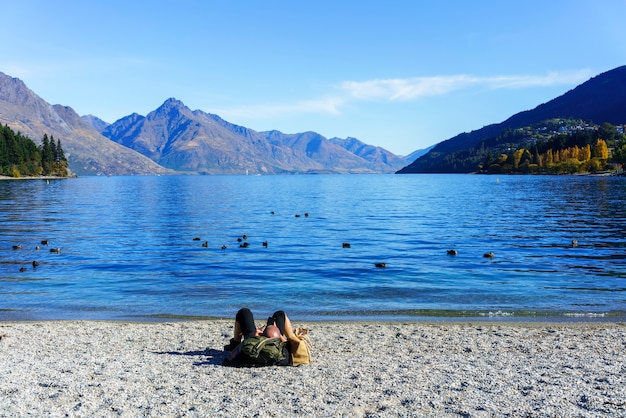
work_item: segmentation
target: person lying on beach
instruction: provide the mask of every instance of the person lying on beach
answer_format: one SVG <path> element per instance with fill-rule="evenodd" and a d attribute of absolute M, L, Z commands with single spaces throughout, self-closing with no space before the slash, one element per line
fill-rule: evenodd
<path fill-rule="evenodd" d="M 230 356 L 224 360 L 226 365 L 244 365 L 253 366 L 276 365 L 293 365 L 291 348 L 296 347 L 300 340 L 294 332 L 291 322 L 284 311 L 278 311 L 268 318 L 267 323 L 260 327 L 256 327 L 253 315 L 249 308 L 241 308 L 237 313 L 235 318 L 234 335 L 229 344 L 224 347 L 224 351 L 230 351 Z"/>

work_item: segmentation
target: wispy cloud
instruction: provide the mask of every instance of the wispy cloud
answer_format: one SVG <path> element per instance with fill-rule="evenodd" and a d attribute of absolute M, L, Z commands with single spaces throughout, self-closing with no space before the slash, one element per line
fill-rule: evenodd
<path fill-rule="evenodd" d="M 546 86 L 570 84 L 574 84 L 583 82 L 590 78 L 593 74 L 589 69 L 569 72 L 551 72 L 544 76 L 502 76 L 487 78 L 485 80 L 487 85 L 491 88 L 497 89 L 504 88 L 522 88 L 540 86 Z"/>
<path fill-rule="evenodd" d="M 230 117 L 250 117 L 259 118 L 281 116 L 293 114 L 314 113 L 336 115 L 340 114 L 340 108 L 345 103 L 345 98 L 337 97 L 329 97 L 313 100 L 298 101 L 293 103 L 235 107 L 234 108 L 220 109 L 216 110 L 218 114 Z"/>
<path fill-rule="evenodd" d="M 590 78 L 593 73 L 589 70 L 584 70 L 565 72 L 551 72 L 544 75 L 529 75 L 489 76 L 483 77 L 468 75 L 417 77 L 401 79 L 378 79 L 362 81 L 346 81 L 339 84 L 329 95 L 319 99 L 296 101 L 292 103 L 274 104 L 263 104 L 211 110 L 227 118 L 250 118 L 254 119 L 265 118 L 283 117 L 287 115 L 314 114 L 341 115 L 343 108 L 348 104 L 361 101 L 396 102 L 408 102 L 428 97 L 441 96 L 471 87 L 485 90 L 516 89 L 578 84 Z"/>
<path fill-rule="evenodd" d="M 340 84 L 340 89 L 353 99 L 366 100 L 401 101 L 407 101 L 419 99 L 424 97 L 444 95 L 451 92 L 474 86 L 483 87 L 487 89 L 511 89 L 542 86 L 547 86 L 579 83 L 589 78 L 592 74 L 590 69 L 570 72 L 552 72 L 542 76 L 525 75 L 481 77 L 465 75 L 418 77 L 402 79 L 380 79 L 361 81 L 346 81 Z"/>
<path fill-rule="evenodd" d="M 371 100 L 378 100 L 401 101 L 410 100 L 421 97 L 440 95 L 477 83 L 478 79 L 470 76 L 461 75 L 459 76 L 449 76 L 425 77 L 402 79 L 385 79 L 369 80 L 361 82 L 351 81 L 346 81 L 341 84 L 341 89 L 348 93 L 350 97 L 358 99 Z"/>

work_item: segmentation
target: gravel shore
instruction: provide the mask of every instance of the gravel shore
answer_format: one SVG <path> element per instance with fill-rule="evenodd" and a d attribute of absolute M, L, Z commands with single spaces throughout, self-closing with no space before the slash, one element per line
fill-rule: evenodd
<path fill-rule="evenodd" d="M 322 322 L 302 323 L 295 320 L 294 325 L 309 328 L 314 347 L 312 364 L 295 367 L 237 368 L 223 367 L 223 347 L 232 335 L 233 321 L 217 320 L 162 323 L 67 321 L 0 323 L 0 416 L 149 417 L 325 416 L 368 417 L 404 416 L 427 417 L 497 417 L 501 416 L 570 417 L 626 416 L 626 323 L 402 323 Z"/>

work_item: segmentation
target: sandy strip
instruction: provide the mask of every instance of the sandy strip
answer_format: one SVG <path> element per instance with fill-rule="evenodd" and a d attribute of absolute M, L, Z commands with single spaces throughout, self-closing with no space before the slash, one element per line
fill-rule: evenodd
<path fill-rule="evenodd" d="M 341 416 L 356 417 L 413 416 L 488 417 L 499 416 L 568 417 L 626 416 L 626 324 L 606 323 L 540 324 L 466 323 L 301 323 L 295 320 L 293 325 L 309 327 L 314 345 L 314 363 L 308 366 L 236 369 L 222 366 L 222 348 L 232 333 L 232 321 L 215 320 L 171 323 L 130 323 L 81 321 L 59 322 L 0 322 L 0 416 L 136 417 L 141 416 L 193 417 L 216 416 Z"/>

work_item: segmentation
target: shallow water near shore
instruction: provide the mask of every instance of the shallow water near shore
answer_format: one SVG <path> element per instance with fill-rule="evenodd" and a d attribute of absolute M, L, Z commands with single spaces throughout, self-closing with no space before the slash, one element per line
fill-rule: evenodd
<path fill-rule="evenodd" d="M 249 306 L 261 319 L 279 308 L 302 320 L 398 320 L 475 318 L 489 320 L 624 320 L 626 316 L 626 179 L 613 177 L 431 175 L 300 175 L 292 176 L 181 176 L 87 177 L 63 180 L 2 181 L 0 187 L 0 320 L 62 319 L 155 320 L 219 317 L 231 318 L 240 306 Z M 449 249 L 457 249 L 457 256 L 447 255 Z M 482 256 L 493 251 L 493 259 Z"/>

